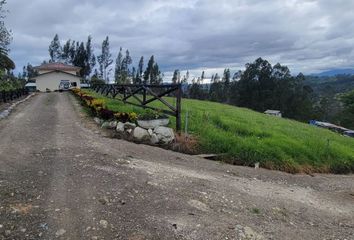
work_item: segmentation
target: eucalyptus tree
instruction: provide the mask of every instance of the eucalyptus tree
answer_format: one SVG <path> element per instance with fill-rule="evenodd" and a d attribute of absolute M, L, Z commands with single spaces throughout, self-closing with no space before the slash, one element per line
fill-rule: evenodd
<path fill-rule="evenodd" d="M 110 52 L 109 38 L 108 35 L 102 43 L 101 52 L 101 53 L 97 58 L 99 64 L 100 76 L 102 76 L 106 83 L 109 83 L 109 74 L 112 69 L 111 70 L 110 66 L 113 62 L 111 53 Z"/>

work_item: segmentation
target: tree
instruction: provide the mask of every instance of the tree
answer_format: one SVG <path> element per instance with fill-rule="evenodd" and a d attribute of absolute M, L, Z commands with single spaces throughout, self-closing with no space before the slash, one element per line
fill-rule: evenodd
<path fill-rule="evenodd" d="M 71 44 L 69 51 L 69 56 L 68 63 L 73 63 L 74 60 L 76 56 L 77 43 L 74 41 L 72 41 Z"/>
<path fill-rule="evenodd" d="M 205 77 L 205 73 L 206 72 L 202 71 L 200 79 L 200 81 L 203 85 Z"/>
<path fill-rule="evenodd" d="M 190 85 L 189 92 L 189 96 L 190 98 L 199 99 L 204 99 L 206 98 L 206 94 L 201 84 L 201 78 L 198 78 L 197 82 L 194 77 L 193 79 L 192 81 L 192 85 Z M 203 76 L 203 73 L 202 74 Z"/>
<path fill-rule="evenodd" d="M 38 75 L 38 73 L 33 67 L 30 63 L 27 63 L 27 66 L 23 66 L 23 69 L 21 77 L 24 79 L 30 79 Z"/>
<path fill-rule="evenodd" d="M 71 64 L 72 62 L 72 58 L 71 60 L 70 56 L 71 40 L 69 40 L 71 39 L 67 40 L 63 47 L 62 52 L 61 58 L 64 63 L 67 64 Z"/>
<path fill-rule="evenodd" d="M 120 50 L 116 59 L 115 68 L 115 79 L 116 83 L 121 84 L 126 84 L 130 83 L 130 79 L 134 78 L 135 72 L 132 76 L 129 66 L 131 65 L 132 61 L 132 59 L 130 55 L 129 50 L 126 50 L 124 58 L 122 52 L 122 48 L 120 48 Z"/>
<path fill-rule="evenodd" d="M 341 101 L 346 109 L 354 114 L 354 90 L 353 90 L 349 92 L 341 95 L 340 97 L 340 101 Z"/>
<path fill-rule="evenodd" d="M 138 67 L 136 75 L 136 84 L 140 84 L 142 83 L 143 75 L 144 59 L 142 55 L 139 61 L 138 66 Z"/>
<path fill-rule="evenodd" d="M 239 95 L 238 104 L 243 107 L 247 107 L 259 111 L 263 111 L 267 109 L 269 104 L 267 103 L 271 100 L 267 97 L 272 93 L 268 91 L 274 86 L 270 83 L 271 79 L 272 67 L 270 63 L 262 58 L 258 58 L 252 63 L 246 63 L 246 70 L 242 74 L 241 78 L 238 82 L 238 91 Z"/>
<path fill-rule="evenodd" d="M 240 79 L 242 75 L 242 71 L 240 70 L 236 72 L 235 72 L 232 78 L 232 81 L 236 81 L 240 80 Z"/>
<path fill-rule="evenodd" d="M 226 68 L 224 71 L 222 81 L 223 94 L 220 100 L 223 102 L 229 102 L 230 100 L 229 93 L 230 89 L 230 85 L 231 79 L 230 69 Z"/>
<path fill-rule="evenodd" d="M 115 82 L 119 84 L 122 84 L 122 71 L 121 67 L 122 69 L 123 56 L 122 52 L 122 48 L 121 46 L 117 57 L 115 63 Z"/>
<path fill-rule="evenodd" d="M 214 81 L 214 74 L 212 74 L 210 81 L 211 85 Z"/>
<path fill-rule="evenodd" d="M 105 84 L 105 81 L 101 78 L 99 73 L 97 69 L 96 70 L 95 68 L 94 73 L 91 78 L 90 81 L 92 85 L 99 84 Z"/>
<path fill-rule="evenodd" d="M 131 72 L 132 79 L 132 83 L 135 84 L 140 84 L 137 82 L 136 73 L 136 68 L 134 67 L 132 67 L 132 74 Z"/>
<path fill-rule="evenodd" d="M 339 99 L 342 104 L 343 104 L 344 108 L 344 109 L 339 115 L 340 124 L 348 128 L 354 129 L 354 90 L 351 91 L 340 95 L 339 94 Z"/>
<path fill-rule="evenodd" d="M 291 76 L 289 68 L 281 65 L 279 63 L 273 66 L 267 61 L 259 58 L 252 63 L 246 64 L 246 70 L 241 75 L 240 80 L 232 84 L 232 92 L 237 95 L 236 99 L 232 97 L 231 102 L 235 103 L 239 106 L 253 109 L 262 112 L 268 109 L 280 110 L 283 114 L 283 116 L 300 120 L 309 120 L 313 114 L 312 103 L 312 93 L 313 91 L 311 87 L 304 85 L 304 77 L 301 73 L 296 77 Z"/>
<path fill-rule="evenodd" d="M 0 48 L 1 54 L 6 57 L 9 50 L 9 46 L 12 40 L 11 31 L 7 29 L 7 28 L 5 25 L 4 19 L 6 16 L 6 10 L 4 10 L 4 5 L 6 4 L 6 0 L 1 0 L 0 3 Z"/>
<path fill-rule="evenodd" d="M 59 34 L 56 34 L 53 39 L 49 46 L 49 48 L 50 62 L 59 62 L 62 58 L 62 49 L 58 35 Z"/>
<path fill-rule="evenodd" d="M 149 60 L 147 66 L 146 70 L 145 70 L 143 78 L 144 80 L 144 84 L 151 84 L 153 78 L 154 78 L 153 74 L 154 76 L 154 66 L 155 62 L 154 60 L 154 56 L 152 55 Z"/>
<path fill-rule="evenodd" d="M 223 86 L 222 82 L 220 82 L 220 78 L 217 72 L 215 75 L 213 75 L 211 80 L 212 82 L 210 86 L 209 93 L 209 99 L 212 101 L 222 102 L 223 97 L 224 97 L 223 89 L 222 85 Z"/>
<path fill-rule="evenodd" d="M 172 83 L 175 84 L 180 82 L 180 71 L 177 69 L 175 70 L 174 71 L 172 79 Z"/>
<path fill-rule="evenodd" d="M 0 75 L 15 68 L 15 64 L 12 60 L 8 55 L 9 50 L 9 46 L 12 39 L 11 32 L 6 27 L 4 21 L 6 10 L 3 9 L 4 5 L 6 4 L 6 0 L 1 0 L 0 3 Z"/>
<path fill-rule="evenodd" d="M 111 70 L 109 67 L 113 62 L 112 57 L 110 52 L 109 41 L 109 37 L 107 36 L 105 40 L 102 43 L 101 51 L 101 55 L 98 56 L 98 60 L 100 67 L 100 77 L 101 75 L 106 82 L 107 83 L 109 83 L 109 77 L 108 77 Z"/>
<path fill-rule="evenodd" d="M 96 57 L 95 57 L 93 48 L 92 43 L 92 38 L 89 34 L 86 44 L 86 52 L 85 65 L 84 76 L 87 77 L 91 74 L 93 70 L 95 65 L 96 65 Z"/>
<path fill-rule="evenodd" d="M 72 63 L 73 65 L 81 68 L 80 71 L 80 76 L 85 77 L 87 76 L 87 56 L 85 46 L 83 42 L 80 43 L 80 45 L 78 41 L 77 44 L 75 54 L 75 56 Z"/>
<path fill-rule="evenodd" d="M 8 58 L 7 52 L 6 50 L 0 49 L 0 70 L 2 71 L 7 70 L 7 71 L 11 70 L 15 68 L 15 64 L 9 56 Z"/>
<path fill-rule="evenodd" d="M 185 81 L 184 82 L 188 83 L 189 78 L 190 74 L 189 75 L 189 70 L 187 70 L 186 73 L 185 77 Z"/>
<path fill-rule="evenodd" d="M 150 84 L 156 85 L 160 85 L 162 82 L 163 81 L 160 70 L 159 71 L 159 67 L 157 63 L 156 62 L 153 66 L 152 76 L 150 80 Z"/>
<path fill-rule="evenodd" d="M 130 71 L 129 67 L 132 62 L 132 59 L 130 55 L 129 50 L 126 50 L 126 53 L 121 64 L 121 82 L 124 84 L 128 84 L 130 81 Z"/>

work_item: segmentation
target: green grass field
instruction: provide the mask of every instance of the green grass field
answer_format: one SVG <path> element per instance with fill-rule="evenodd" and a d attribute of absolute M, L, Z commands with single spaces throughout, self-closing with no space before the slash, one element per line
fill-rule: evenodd
<path fill-rule="evenodd" d="M 225 154 L 223 160 L 230 163 L 251 166 L 258 161 L 261 167 L 285 171 L 293 173 L 300 172 L 354 173 L 354 139 L 296 121 L 270 116 L 247 109 L 218 103 L 187 99 L 182 99 L 182 124 L 184 129 L 185 116 L 188 110 L 188 133 L 194 135 L 198 141 L 198 152 L 205 153 Z M 107 108 L 116 111 L 141 113 L 141 108 L 126 104 L 118 100 L 107 98 L 90 90 L 84 90 L 92 95 L 106 100 Z M 175 127 L 175 119 L 171 117 L 171 127 Z M 157 101 L 152 106 L 162 106 Z M 167 98 L 172 103 L 175 100 Z"/>

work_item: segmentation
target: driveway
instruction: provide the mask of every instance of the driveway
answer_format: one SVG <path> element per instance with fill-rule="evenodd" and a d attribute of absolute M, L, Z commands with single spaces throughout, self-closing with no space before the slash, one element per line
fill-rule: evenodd
<path fill-rule="evenodd" d="M 0 239 L 201 239 L 354 239 L 354 175 L 292 175 L 280 172 L 234 166 L 152 147 L 109 138 L 84 115 L 75 99 L 68 93 L 43 93 L 18 106 L 8 119 L 0 121 Z"/>

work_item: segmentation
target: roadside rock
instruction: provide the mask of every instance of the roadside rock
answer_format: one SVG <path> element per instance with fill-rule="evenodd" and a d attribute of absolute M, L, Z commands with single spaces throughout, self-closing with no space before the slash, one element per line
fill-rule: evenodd
<path fill-rule="evenodd" d="M 136 128 L 136 124 L 130 122 L 126 122 L 125 124 L 124 122 L 124 129 L 132 129 Z"/>
<path fill-rule="evenodd" d="M 151 137 L 153 133 L 153 130 L 152 129 L 148 129 L 148 132 Z"/>
<path fill-rule="evenodd" d="M 100 220 L 100 222 L 99 222 L 101 227 L 106 228 L 108 227 L 108 222 L 105 220 Z"/>
<path fill-rule="evenodd" d="M 103 122 L 103 120 L 97 117 L 94 117 L 94 121 L 98 124 L 101 125 Z"/>
<path fill-rule="evenodd" d="M 136 127 L 133 131 L 133 136 L 135 140 L 140 141 L 145 141 L 149 140 L 150 136 L 147 130 L 144 129 L 140 127 Z"/>
<path fill-rule="evenodd" d="M 256 240 L 260 240 L 264 239 L 263 236 L 257 233 L 252 229 L 249 227 L 244 227 L 244 233 L 246 237 L 246 239 Z"/>
<path fill-rule="evenodd" d="M 117 126 L 117 121 L 107 121 L 102 123 L 101 128 L 111 129 L 115 129 Z"/>
<path fill-rule="evenodd" d="M 116 127 L 116 131 L 119 133 L 123 133 L 125 128 L 125 124 L 121 122 L 118 122 Z"/>
<path fill-rule="evenodd" d="M 64 229 L 60 229 L 55 233 L 56 237 L 59 237 L 65 234 L 66 232 L 66 230 Z"/>
<path fill-rule="evenodd" d="M 165 144 L 171 143 L 175 138 L 175 136 L 173 130 L 173 129 L 166 127 L 161 126 L 154 129 L 154 132 L 157 136 L 159 140 L 159 142 L 161 142 Z"/>
<path fill-rule="evenodd" d="M 4 111 L 0 113 L 0 119 L 6 118 L 9 114 L 10 113 L 9 110 L 4 110 Z"/>
<path fill-rule="evenodd" d="M 236 227 L 231 229 L 235 229 L 238 234 L 239 239 L 252 240 L 264 240 L 264 237 L 256 232 L 251 228 L 247 226 L 243 226 L 238 224 L 238 225 L 234 226 Z"/>
<path fill-rule="evenodd" d="M 159 140 L 158 136 L 154 133 L 152 133 L 150 139 L 150 143 L 155 144 L 156 144 L 160 141 Z"/>

